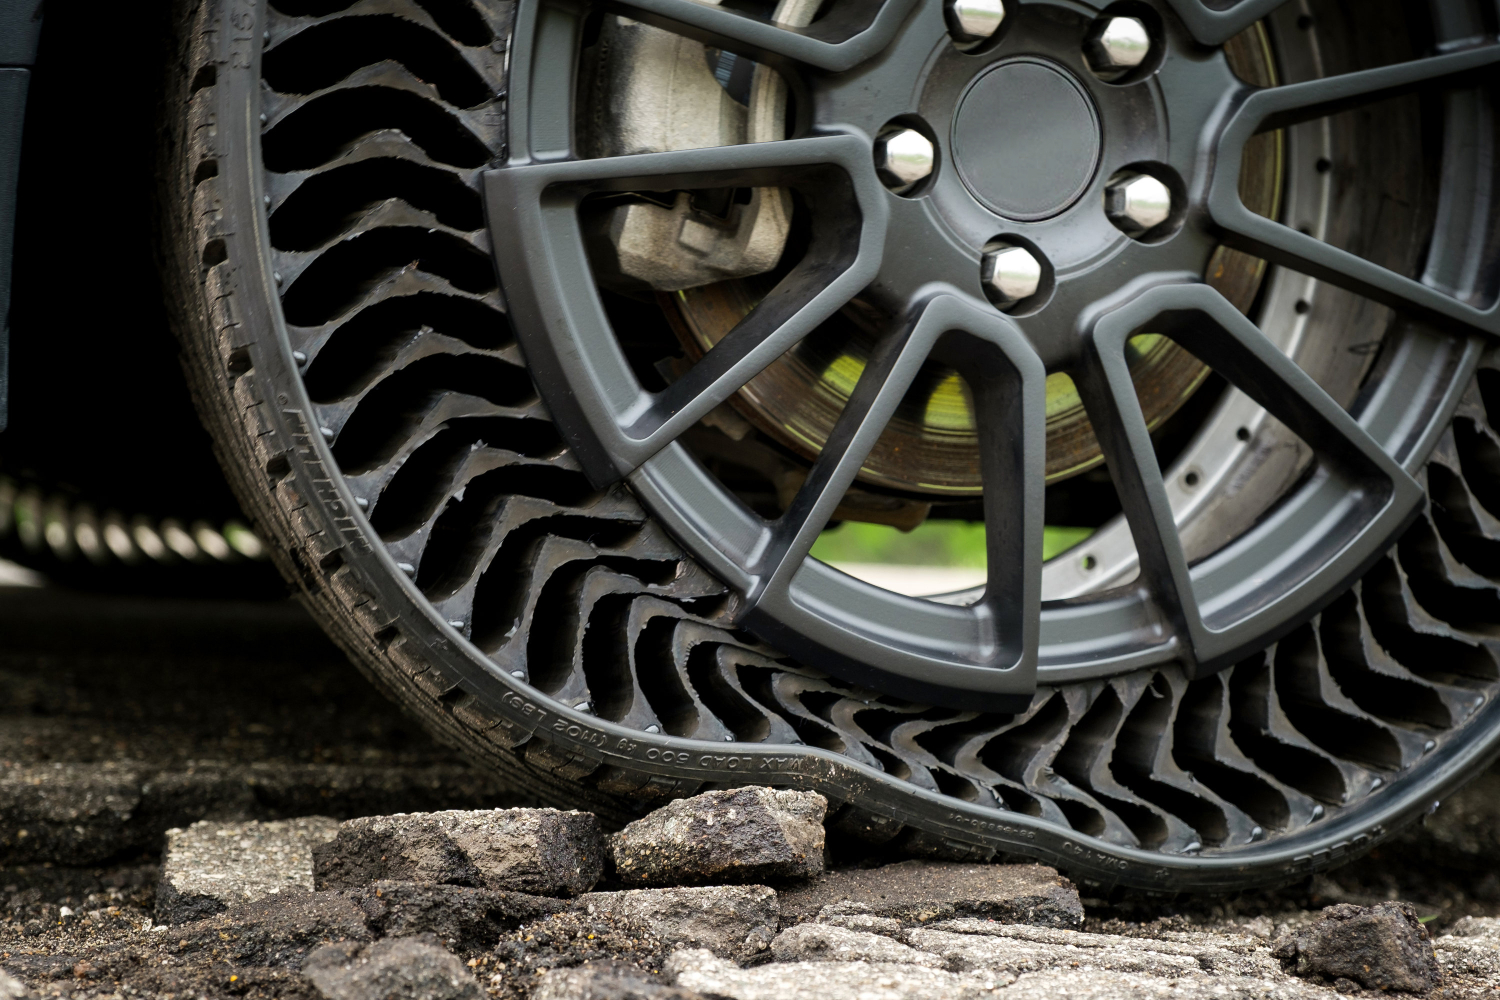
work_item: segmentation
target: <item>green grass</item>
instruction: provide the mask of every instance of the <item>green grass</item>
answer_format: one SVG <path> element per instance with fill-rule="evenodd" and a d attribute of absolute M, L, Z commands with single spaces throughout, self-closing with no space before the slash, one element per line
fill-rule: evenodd
<path fill-rule="evenodd" d="M 824 531 L 810 552 L 816 558 L 831 563 L 882 563 L 886 564 L 983 568 L 986 564 L 983 523 L 963 521 L 927 521 L 909 533 L 887 526 L 848 521 L 835 529 Z M 1044 558 L 1049 559 L 1080 543 L 1092 534 L 1092 529 L 1049 526 L 1044 531 Z"/>

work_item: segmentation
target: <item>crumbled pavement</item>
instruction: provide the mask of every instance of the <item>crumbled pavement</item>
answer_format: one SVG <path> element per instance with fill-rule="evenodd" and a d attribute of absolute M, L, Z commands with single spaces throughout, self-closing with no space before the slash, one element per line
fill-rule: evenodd
<path fill-rule="evenodd" d="M 845 903 L 863 904 L 866 913 L 914 924 L 940 919 L 968 916 L 1063 927 L 1078 927 L 1085 917 L 1077 890 L 1053 869 L 1040 865 L 984 865 L 912 860 L 872 869 L 853 869 L 834 872 L 781 892 L 782 917 L 794 922 L 810 919 L 827 905 Z"/>
<path fill-rule="evenodd" d="M 485 994 L 466 966 L 430 935 L 386 938 L 368 946 L 331 944 L 323 946 L 309 955 L 302 968 L 303 976 L 312 983 L 326 1000 L 373 1000 L 377 998 L 408 998 L 424 1000 L 482 1000 Z"/>
<path fill-rule="evenodd" d="M 769 880 L 807 878 L 823 873 L 827 800 L 819 793 L 757 787 L 713 791 L 671 802 L 625 827 L 610 838 L 610 849 L 618 878 L 630 886 L 652 886 L 695 884 L 757 883 Z"/>
<path fill-rule="evenodd" d="M 147 628 L 116 617 L 96 640 L 84 635 L 61 667 L 25 635 L 0 660 L 0 999 L 132 1000 L 136 997 L 342 999 L 375 995 L 502 1000 L 839 1000 L 1004 997 L 1008 1000 L 1331 1000 L 1339 996 L 1489 997 L 1500 985 L 1500 773 L 1485 774 L 1426 821 L 1354 864 L 1282 891 L 1169 901 L 1082 893 L 1046 866 L 902 860 L 894 849 L 857 851 L 832 842 L 788 868 L 753 879 L 751 863 L 725 854 L 734 844 L 716 812 L 734 795 L 679 806 L 678 817 L 697 815 L 678 877 L 663 865 L 650 877 L 697 883 L 638 889 L 609 866 L 591 876 L 576 862 L 572 881 L 493 884 L 451 868 L 363 869 L 344 883 L 318 889 L 300 851 L 255 850 L 256 837 L 220 838 L 233 848 L 198 874 L 222 873 L 207 915 L 175 911 L 170 894 L 191 888 L 164 850 L 167 829 L 274 831 L 273 822 L 396 818 L 398 814 L 487 811 L 530 806 L 434 745 L 376 697 L 335 651 L 264 667 L 265 682 L 247 683 L 248 664 L 208 638 L 231 625 L 210 615 L 199 637 L 153 638 L 171 624 L 147 611 Z M 1341 923 L 1398 921 L 1427 931 L 1437 983 L 1421 995 L 1364 986 L 1335 965 L 1298 965 L 1337 937 L 1317 930 L 1329 904 L 1347 904 Z M 248 633 L 240 637 L 268 661 L 278 644 Z M 782 841 L 820 842 L 821 822 Z M 258 619 L 257 629 L 293 617 L 284 609 Z M 163 871 L 180 873 L 163 901 Z M 563 866 L 527 862 L 553 879 Z M 668 814 L 642 825 L 666 831 Z M 0 627 L 15 618 L 0 602 Z M 457 852 L 478 872 L 468 847 Z"/>
<path fill-rule="evenodd" d="M 536 804 L 439 744 L 369 684 L 296 603 L 103 597 L 44 589 L 0 589 L 0 846 L 0 868 L 113 868 L 136 859 L 158 864 L 164 831 L 201 821 L 279 820 L 321 815 L 339 819 L 404 812 L 488 808 Z"/>
<path fill-rule="evenodd" d="M 166 846 L 156 900 L 156 920 L 173 925 L 207 917 L 237 903 L 255 901 L 284 892 L 308 892 L 314 890 L 313 846 L 333 839 L 338 829 L 337 821 L 323 816 L 281 821 L 216 822 L 200 821 L 185 829 L 176 828 L 166 831 Z"/>
<path fill-rule="evenodd" d="M 1348 979 L 1368 989 L 1423 993 L 1440 983 L 1441 974 L 1430 935 L 1409 903 L 1385 902 L 1370 908 L 1338 903 L 1325 909 L 1319 919 L 1283 936 L 1272 951 L 1300 976 L 1316 976 L 1332 983 Z"/>
<path fill-rule="evenodd" d="M 594 814 L 545 808 L 518 808 L 497 810 L 452 811 L 357 818 L 340 824 L 335 837 L 313 847 L 314 878 L 317 889 L 359 887 L 382 879 L 472 886 L 547 895 L 575 895 L 592 889 L 602 873 L 604 861 L 603 833 Z"/>
<path fill-rule="evenodd" d="M 574 968 L 549 970 L 531 994 L 532 1000 L 712 1000 L 696 992 L 663 983 L 659 977 L 650 975 L 627 963 L 609 960 L 594 960 Z"/>
<path fill-rule="evenodd" d="M 488 960 L 481 959 L 477 968 L 481 974 L 488 973 L 487 984 L 492 995 L 501 998 L 524 998 L 544 974 L 553 969 L 577 966 L 592 961 L 608 960 L 632 965 L 644 975 L 659 976 L 669 950 L 645 921 L 630 916 L 572 911 L 559 913 L 519 928 L 500 940 Z"/>
<path fill-rule="evenodd" d="M 761 957 L 770 945 L 780 923 L 779 895 L 767 886 L 712 886 L 588 893 L 577 900 L 577 907 L 588 914 L 608 915 L 642 922 L 669 948 L 703 948 L 730 960 L 749 961 Z"/>

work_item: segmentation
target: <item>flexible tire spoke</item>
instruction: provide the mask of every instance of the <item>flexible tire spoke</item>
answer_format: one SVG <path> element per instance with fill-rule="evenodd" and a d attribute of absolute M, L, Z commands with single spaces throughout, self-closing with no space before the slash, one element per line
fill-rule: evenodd
<path fill-rule="evenodd" d="M 791 61 L 829 72 L 845 72 L 883 51 L 895 36 L 900 25 L 917 0 L 884 0 L 871 17 L 869 4 L 845 3 L 809 28 L 791 28 L 755 18 L 721 6 L 689 0 L 612 0 L 610 7 L 634 19 L 773 65 Z"/>

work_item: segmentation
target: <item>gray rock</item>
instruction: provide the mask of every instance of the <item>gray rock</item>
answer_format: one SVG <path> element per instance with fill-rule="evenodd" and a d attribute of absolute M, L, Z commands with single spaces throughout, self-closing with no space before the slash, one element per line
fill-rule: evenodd
<path fill-rule="evenodd" d="M 1320 976 L 1330 981 L 1345 977 L 1370 989 L 1426 992 L 1441 981 L 1441 971 L 1428 930 L 1420 923 L 1411 904 L 1400 902 L 1384 902 L 1368 908 L 1345 903 L 1324 908 L 1321 919 L 1279 939 L 1273 952 L 1298 976 Z"/>
<path fill-rule="evenodd" d="M 303 975 L 329 1000 L 484 1000 L 485 993 L 464 963 L 443 948 L 429 935 L 385 939 L 365 947 L 342 945 L 327 945 L 311 953 L 303 967 Z"/>
<path fill-rule="evenodd" d="M 1274 953 L 1297 976 L 1320 976 L 1324 979 L 1348 979 L 1372 990 L 1403 990 L 1409 993 L 1426 993 L 1442 981 L 1443 973 L 1433 949 L 1433 941 L 1410 903 L 1380 903 L 1370 908 L 1344 902 L 1324 909 L 1322 918 L 1279 939 Z"/>
<path fill-rule="evenodd" d="M 206 821 L 168 830 L 156 902 L 156 920 L 174 924 L 205 918 L 236 903 L 257 901 L 284 892 L 313 892 L 313 845 L 331 840 L 338 829 L 338 821 L 321 816 L 283 821 L 227 823 Z"/>
<path fill-rule="evenodd" d="M 668 979 L 680 987 L 731 1000 L 959 1000 L 998 1000 L 1012 976 L 956 974 L 917 965 L 859 962 L 802 962 L 770 964 L 744 970 L 703 950 L 686 949 L 672 954 L 664 971 Z"/>
<path fill-rule="evenodd" d="M 586 913 L 627 918 L 644 922 L 668 948 L 703 948 L 725 958 L 745 961 L 766 952 L 779 924 L 780 914 L 777 893 L 766 886 L 716 886 L 629 890 L 586 894 L 577 899 L 576 908 Z"/>
<path fill-rule="evenodd" d="M 215 959 L 243 965 L 297 968 L 309 952 L 326 943 L 364 943 L 372 939 L 362 911 L 350 900 L 336 893 L 284 894 L 273 898 L 234 906 L 207 919 L 177 926 L 171 932 L 171 939 L 178 941 L 177 955 L 208 955 Z"/>
<path fill-rule="evenodd" d="M 384 880 L 462 885 L 546 895 L 574 895 L 592 888 L 602 871 L 604 844 L 598 820 L 592 813 L 520 808 L 504 810 L 437 812 L 368 817 L 341 823 L 336 838 L 314 850 L 315 876 L 318 889 L 357 887 Z"/>
<path fill-rule="evenodd" d="M 836 871 L 802 885 L 783 888 L 780 893 L 783 921 L 796 923 L 812 919 L 827 905 L 844 903 L 863 904 L 872 915 L 897 919 L 907 926 L 956 917 L 984 917 L 1002 921 L 1073 928 L 1082 924 L 1083 909 L 1075 887 L 1052 868 L 1039 865 L 1001 865 L 919 861 L 908 861 L 876 869 Z"/>
<path fill-rule="evenodd" d="M 544 975 L 539 985 L 531 991 L 530 1000 L 709 1000 L 701 994 L 675 986 L 668 985 L 628 964 L 611 961 L 594 961 L 575 968 L 551 970 Z"/>
<path fill-rule="evenodd" d="M 898 919 L 874 915 L 868 905 L 861 903 L 844 902 L 824 906 L 817 914 L 815 922 L 823 924 L 890 936 L 899 936 L 904 927 Z"/>
<path fill-rule="evenodd" d="M 805 878 L 819 875 L 823 869 L 825 797 L 813 792 L 754 787 L 710 792 L 675 801 L 630 824 L 609 840 L 618 877 L 627 884 L 667 886 L 713 883 L 754 883 L 772 879 Z"/>
<path fill-rule="evenodd" d="M 894 963 L 939 968 L 946 966 L 944 960 L 937 955 L 916 950 L 882 935 L 825 924 L 805 923 L 784 930 L 771 942 L 772 957 L 779 962 L 818 961 Z"/>
<path fill-rule="evenodd" d="M 426 883 L 382 881 L 366 887 L 339 891 L 360 906 L 369 927 L 378 936 L 408 936 L 431 932 L 450 949 L 457 951 L 487 950 L 495 946 L 502 935 L 522 924 L 568 909 L 572 903 L 566 900 L 505 891 Z"/>
<path fill-rule="evenodd" d="M 37 995 L 28 989 L 23 983 L 0 970 L 0 1000 L 33 1000 Z"/>

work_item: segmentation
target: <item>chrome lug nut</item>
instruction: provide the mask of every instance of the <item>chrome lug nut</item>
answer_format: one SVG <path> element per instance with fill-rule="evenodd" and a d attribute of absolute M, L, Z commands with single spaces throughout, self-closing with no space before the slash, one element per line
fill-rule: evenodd
<path fill-rule="evenodd" d="M 884 183 L 893 190 L 899 192 L 909 189 L 932 173 L 935 163 L 935 150 L 932 142 L 918 131 L 907 128 L 892 132 L 877 139 L 875 148 L 876 166 Z"/>
<path fill-rule="evenodd" d="M 1105 192 L 1105 211 L 1110 220 L 1127 235 L 1138 237 L 1167 221 L 1172 212 L 1172 197 L 1170 189 L 1160 179 L 1144 174 L 1124 175 L 1110 183 Z"/>
<path fill-rule="evenodd" d="M 944 10 L 950 32 L 960 44 L 974 44 L 995 35 L 1006 14 L 1003 0 L 948 0 Z"/>
<path fill-rule="evenodd" d="M 1006 246 L 985 252 L 981 262 L 981 280 L 990 299 L 999 309 L 1007 309 L 1036 294 L 1040 288 L 1042 279 L 1042 264 L 1029 250 L 1015 246 Z"/>
<path fill-rule="evenodd" d="M 1101 19 L 1095 22 L 1086 39 L 1084 52 L 1090 66 L 1096 74 L 1107 79 L 1124 73 L 1142 64 L 1150 54 L 1151 40 L 1146 24 L 1138 18 L 1126 16 L 1115 16 Z"/>

